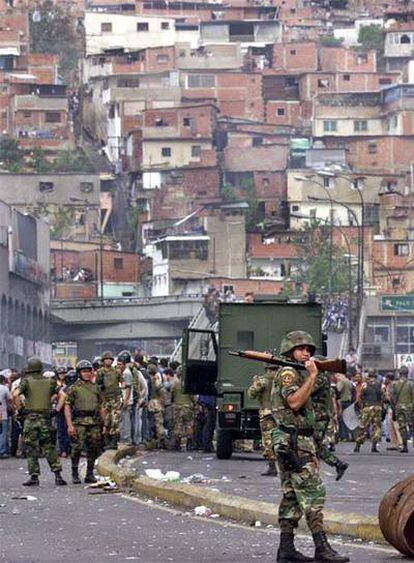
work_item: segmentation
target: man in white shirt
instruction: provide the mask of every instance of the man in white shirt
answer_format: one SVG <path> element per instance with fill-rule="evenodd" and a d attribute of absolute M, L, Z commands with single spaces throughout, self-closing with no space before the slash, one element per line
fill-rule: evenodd
<path fill-rule="evenodd" d="M 9 457 L 8 454 L 7 440 L 8 432 L 8 410 L 11 406 L 11 395 L 8 387 L 6 384 L 6 379 L 4 375 L 0 375 L 0 458 L 5 458 Z"/>

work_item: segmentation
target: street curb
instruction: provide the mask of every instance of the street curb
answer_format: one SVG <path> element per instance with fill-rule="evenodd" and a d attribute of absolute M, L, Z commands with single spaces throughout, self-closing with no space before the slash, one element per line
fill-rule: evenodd
<path fill-rule="evenodd" d="M 137 476 L 133 471 L 119 467 L 118 463 L 122 458 L 133 455 L 138 451 L 133 447 L 126 447 L 121 450 L 108 450 L 99 457 L 97 464 L 97 469 L 100 474 L 109 477 L 120 486 L 128 488 L 147 497 L 166 501 L 172 504 L 192 508 L 201 505 L 209 507 L 213 512 L 230 519 L 251 524 L 260 521 L 262 525 L 271 525 L 278 528 L 277 506 L 271 503 L 256 501 L 242 497 L 214 491 L 202 488 L 195 485 L 164 482 L 144 476 Z M 378 518 L 370 516 L 363 516 L 355 514 L 343 514 L 327 510 L 324 514 L 324 520 L 326 531 L 330 534 L 342 535 L 367 541 L 386 543 L 379 526 Z M 300 529 L 309 531 L 303 518 L 300 523 Z"/>

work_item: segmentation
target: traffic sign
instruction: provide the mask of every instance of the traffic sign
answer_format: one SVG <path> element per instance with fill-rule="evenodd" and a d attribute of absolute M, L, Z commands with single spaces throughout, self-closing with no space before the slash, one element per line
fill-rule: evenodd
<path fill-rule="evenodd" d="M 381 298 L 380 307 L 381 311 L 391 311 L 410 312 L 414 312 L 414 295 L 407 295 L 403 296 L 399 295 L 382 295 Z"/>

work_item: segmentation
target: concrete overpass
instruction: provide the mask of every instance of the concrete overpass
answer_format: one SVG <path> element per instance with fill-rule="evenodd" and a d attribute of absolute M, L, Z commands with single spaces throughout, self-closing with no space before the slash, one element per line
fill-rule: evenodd
<path fill-rule="evenodd" d="M 179 339 L 183 329 L 200 309 L 202 298 L 201 294 L 188 296 L 175 296 L 151 298 L 120 298 L 112 299 L 52 300 L 52 331 L 54 341 L 76 341 L 78 345 L 78 357 L 91 357 L 95 355 L 95 342 L 121 340 L 127 342 L 132 340 L 167 339 Z"/>

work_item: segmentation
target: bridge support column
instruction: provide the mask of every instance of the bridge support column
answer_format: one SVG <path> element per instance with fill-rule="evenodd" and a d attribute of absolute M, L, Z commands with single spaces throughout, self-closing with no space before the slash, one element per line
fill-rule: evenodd
<path fill-rule="evenodd" d="M 96 345 L 94 340 L 77 340 L 77 353 L 78 361 L 83 359 L 87 359 L 92 361 L 96 355 Z"/>

